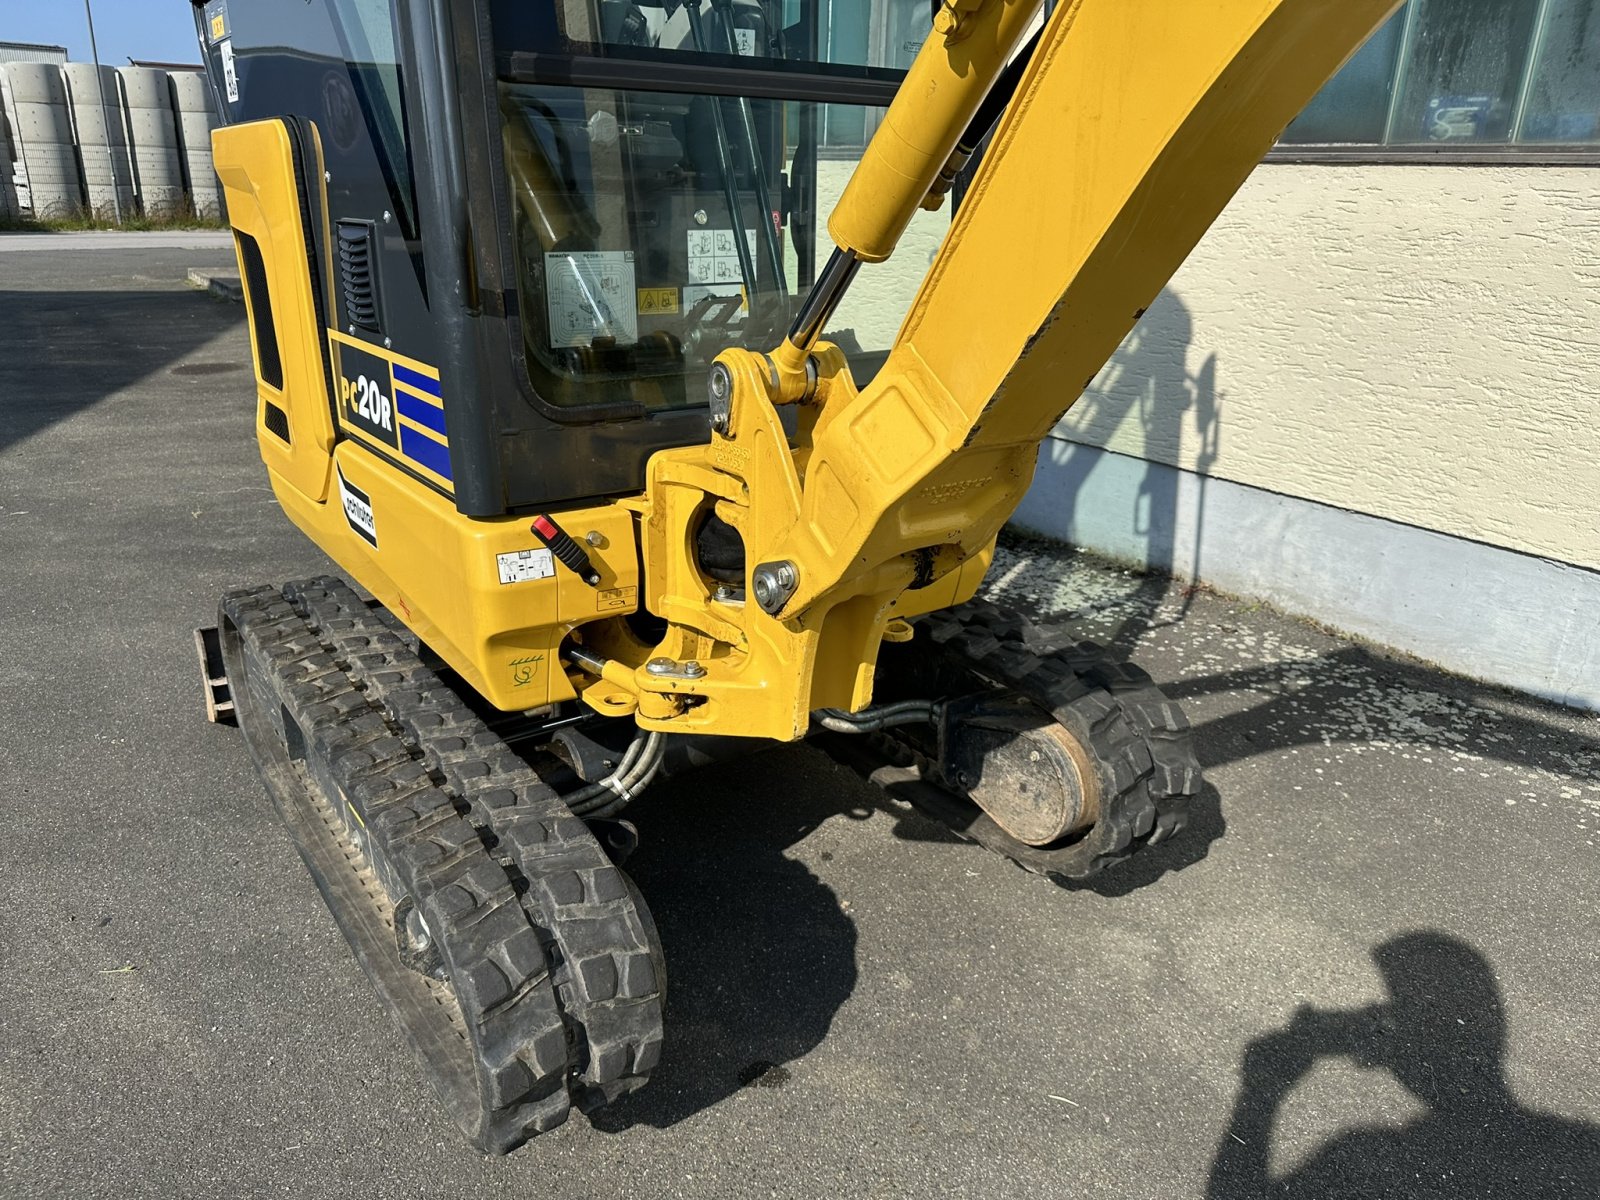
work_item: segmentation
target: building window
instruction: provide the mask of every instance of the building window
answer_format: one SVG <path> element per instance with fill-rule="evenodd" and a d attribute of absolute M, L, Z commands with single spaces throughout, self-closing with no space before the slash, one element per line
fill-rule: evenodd
<path fill-rule="evenodd" d="M 1385 147 L 1401 152 L 1444 151 L 1488 158 L 1539 149 L 1600 148 L 1600 0 L 1409 0 L 1322 90 L 1282 135 L 1278 157 Z"/>

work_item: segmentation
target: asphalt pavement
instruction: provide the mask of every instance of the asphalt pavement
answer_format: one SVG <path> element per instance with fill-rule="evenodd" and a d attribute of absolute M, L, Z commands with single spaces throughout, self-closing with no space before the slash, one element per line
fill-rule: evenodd
<path fill-rule="evenodd" d="M 659 921 L 670 972 L 667 1053 L 653 1083 L 592 1125 L 582 1117 L 506 1159 L 484 1159 L 460 1142 L 371 993 L 268 804 L 237 731 L 204 723 L 191 639 L 227 587 L 303 577 L 329 565 L 276 509 L 250 435 L 252 392 L 243 309 L 186 286 L 187 269 L 228 267 L 227 239 L 0 238 L 0 965 L 0 1196 L 1171 1197 L 1600 1196 L 1599 721 L 1444 675 L 1261 608 L 1120 572 L 1058 547 L 1008 540 L 991 575 L 992 592 L 1043 618 L 1067 615 L 1146 666 L 1189 706 L 1209 784 L 1188 834 L 1084 888 L 1061 889 L 931 825 L 808 747 L 785 748 L 661 785 L 635 808 L 644 843 L 629 866 Z"/>

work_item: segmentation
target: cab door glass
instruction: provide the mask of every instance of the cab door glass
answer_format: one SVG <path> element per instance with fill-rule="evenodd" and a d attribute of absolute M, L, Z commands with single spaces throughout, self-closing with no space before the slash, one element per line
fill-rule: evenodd
<path fill-rule="evenodd" d="M 862 127 L 875 123 L 882 111 L 804 102 L 593 88 L 506 84 L 501 87 L 502 138 L 514 218 L 522 336 L 531 384 L 545 401 L 566 407 L 631 400 L 652 408 L 703 403 L 706 366 L 726 346 L 768 350 L 780 342 L 831 247 L 824 224 L 863 150 Z M 826 334 L 851 356 L 859 377 L 869 376 L 881 362 L 950 221 L 947 209 L 920 213 L 889 263 L 864 267 Z M 837 120 L 846 113 L 868 120 Z"/>

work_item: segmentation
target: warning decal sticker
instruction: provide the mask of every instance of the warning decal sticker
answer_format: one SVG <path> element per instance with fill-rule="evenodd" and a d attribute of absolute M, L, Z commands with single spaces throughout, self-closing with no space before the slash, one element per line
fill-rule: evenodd
<path fill-rule="evenodd" d="M 378 544 L 374 513 L 369 495 L 348 482 L 336 465 L 342 507 L 348 523 L 352 529 L 376 550 Z"/>
<path fill-rule="evenodd" d="M 232 40 L 228 38 L 218 43 L 222 64 L 227 98 L 230 103 L 239 102 L 240 92 Z"/>
<path fill-rule="evenodd" d="M 633 251 L 573 251 L 545 254 L 546 293 L 551 347 L 589 347 L 597 338 L 614 338 L 618 344 L 631 344 L 638 340 L 634 259 Z"/>
<path fill-rule="evenodd" d="M 204 7 L 204 16 L 209 40 L 215 45 L 231 35 L 231 27 L 226 0 L 209 0 Z"/>
<path fill-rule="evenodd" d="M 555 573 L 553 553 L 548 549 L 538 548 L 499 554 L 497 560 L 500 584 L 505 585 L 553 577 Z"/>
<path fill-rule="evenodd" d="M 744 282 L 736 236 L 732 229 L 692 229 L 687 232 L 687 266 L 690 280 L 697 284 L 739 284 Z M 752 262 L 752 268 L 758 274 L 756 230 L 747 228 L 744 233 Z"/>
<path fill-rule="evenodd" d="M 677 287 L 660 287 L 656 288 L 638 288 L 637 293 L 637 304 L 640 315 L 677 313 L 679 308 L 679 295 Z"/>

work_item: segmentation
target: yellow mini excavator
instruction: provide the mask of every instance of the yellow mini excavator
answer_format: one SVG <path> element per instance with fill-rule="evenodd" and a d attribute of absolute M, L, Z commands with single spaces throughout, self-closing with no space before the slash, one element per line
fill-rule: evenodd
<path fill-rule="evenodd" d="M 619 866 L 638 838 L 624 812 L 663 774 L 765 744 L 818 734 L 844 742 L 959 832 L 1055 879 L 1079 879 L 1179 832 L 1200 779 L 1185 718 L 1139 670 L 1083 644 L 1052 650 L 1019 616 L 973 601 L 1000 530 L 1028 487 L 1040 442 L 1097 372 L 1286 124 L 1398 0 L 459 0 L 192 0 L 222 126 L 213 141 L 244 284 L 256 377 L 255 434 L 281 509 L 365 591 L 333 577 L 229 593 L 202 644 L 214 712 L 233 710 L 271 795 L 347 939 L 468 1137 L 497 1153 L 642 1085 L 662 1054 L 664 961 L 647 906 Z"/>

